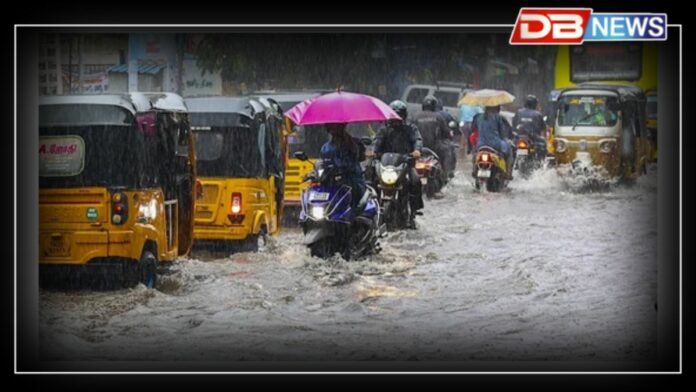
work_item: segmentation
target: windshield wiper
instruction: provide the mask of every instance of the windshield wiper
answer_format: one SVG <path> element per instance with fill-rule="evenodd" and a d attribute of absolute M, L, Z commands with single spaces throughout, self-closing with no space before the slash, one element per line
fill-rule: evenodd
<path fill-rule="evenodd" d="M 573 132 L 577 126 L 580 122 L 589 118 L 595 115 L 597 113 L 591 113 L 581 118 L 574 123 L 571 129 Z"/>

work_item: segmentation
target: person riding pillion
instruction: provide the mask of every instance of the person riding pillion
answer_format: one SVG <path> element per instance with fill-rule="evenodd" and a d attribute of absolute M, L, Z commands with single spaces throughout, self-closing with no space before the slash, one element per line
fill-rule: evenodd
<path fill-rule="evenodd" d="M 422 137 L 416 125 L 406 122 L 407 114 L 407 106 L 403 101 L 395 100 L 389 105 L 401 118 L 401 120 L 396 119 L 388 121 L 386 126 L 381 128 L 376 135 L 374 143 L 374 152 L 376 156 L 386 153 L 391 153 L 408 154 L 417 159 L 421 156 L 421 152 L 423 145 Z M 407 182 L 409 197 L 409 203 L 411 211 L 410 222 L 412 227 L 416 211 L 423 209 L 422 188 L 419 176 L 412 161 L 410 167 L 407 178 Z"/>

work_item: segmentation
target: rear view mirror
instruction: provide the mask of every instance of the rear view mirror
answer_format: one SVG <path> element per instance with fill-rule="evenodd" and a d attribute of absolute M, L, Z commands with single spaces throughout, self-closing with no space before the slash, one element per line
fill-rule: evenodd
<path fill-rule="evenodd" d="M 294 157 L 297 159 L 301 161 L 305 161 L 308 160 L 308 156 L 302 151 L 298 151 L 294 153 Z"/>

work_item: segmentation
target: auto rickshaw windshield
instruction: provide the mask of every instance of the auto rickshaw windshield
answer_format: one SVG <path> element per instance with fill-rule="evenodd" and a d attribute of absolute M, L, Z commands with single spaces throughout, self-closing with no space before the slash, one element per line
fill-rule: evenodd
<path fill-rule="evenodd" d="M 605 127 L 611 127 L 615 126 L 618 120 L 618 113 L 615 109 L 618 100 L 614 97 L 587 95 L 569 95 L 560 98 L 559 102 L 558 123 L 559 126 L 582 126 Z"/>

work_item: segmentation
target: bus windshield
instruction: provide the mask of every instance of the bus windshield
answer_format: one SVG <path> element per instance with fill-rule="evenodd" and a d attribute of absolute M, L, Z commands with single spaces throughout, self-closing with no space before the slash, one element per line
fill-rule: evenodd
<path fill-rule="evenodd" d="M 591 81 L 613 81 L 622 80 L 633 81 L 641 79 L 641 71 L 642 52 L 640 43 L 623 43 L 614 42 L 610 43 L 588 43 L 581 46 L 574 46 L 570 48 L 571 80 L 575 83 Z"/>

